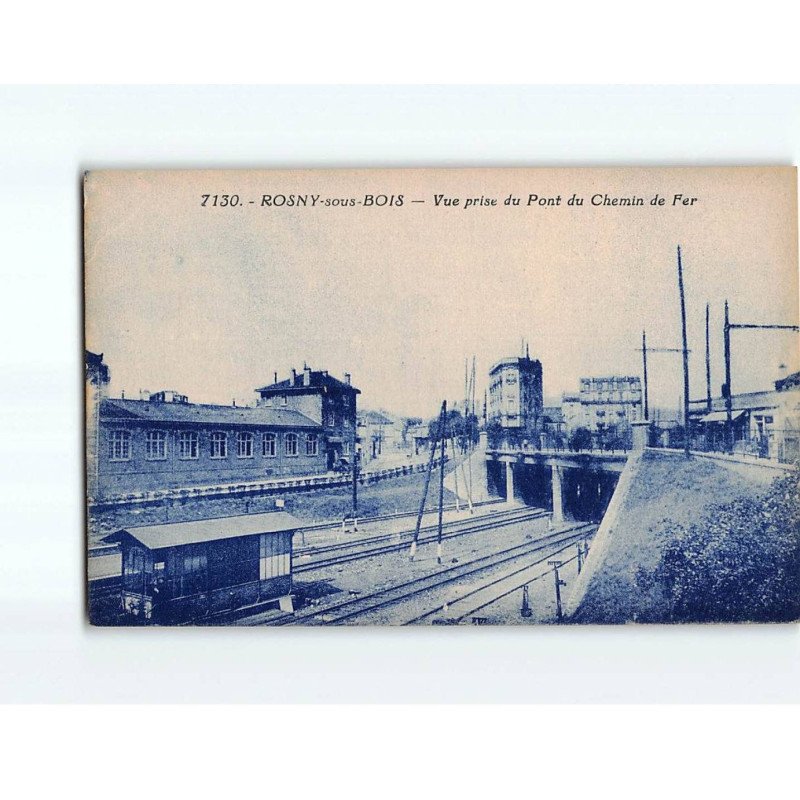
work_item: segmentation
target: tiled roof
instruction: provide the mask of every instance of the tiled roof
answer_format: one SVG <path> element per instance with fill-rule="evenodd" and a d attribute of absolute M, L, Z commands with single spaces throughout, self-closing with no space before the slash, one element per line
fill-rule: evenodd
<path fill-rule="evenodd" d="M 183 423 L 268 426 L 289 427 L 305 427 L 322 428 L 319 424 L 300 412 L 289 409 L 277 409 L 262 407 L 241 407 L 199 404 L 161 402 L 121 399 L 108 399 L 103 401 L 100 414 L 105 418 L 129 418 L 169 423 Z"/>
<path fill-rule="evenodd" d="M 327 373 L 322 371 L 311 371 L 310 376 L 310 383 L 308 387 L 304 383 L 304 372 L 298 372 L 293 381 L 291 378 L 261 387 L 255 390 L 258 392 L 272 392 L 289 391 L 323 387 L 342 389 L 348 389 L 360 394 L 360 391 L 350 384 L 339 380 Z"/>

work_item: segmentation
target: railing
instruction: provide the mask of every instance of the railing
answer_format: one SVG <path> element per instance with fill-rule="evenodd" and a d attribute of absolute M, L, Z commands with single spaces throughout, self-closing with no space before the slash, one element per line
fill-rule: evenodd
<path fill-rule="evenodd" d="M 244 494 L 267 494 L 281 491 L 343 486 L 350 485 L 352 481 L 352 472 L 343 473 L 300 476 L 206 486 L 166 488 L 156 490 L 121 494 L 98 499 L 89 499 L 89 506 L 98 509 L 108 506 L 133 505 L 155 503 L 165 500 L 184 500 Z M 423 472 L 427 469 L 427 463 L 418 462 L 377 470 L 359 470 L 358 479 L 360 485 L 369 485 L 386 479 Z M 439 466 L 441 458 L 437 456 L 433 463 L 435 468 Z"/>
<path fill-rule="evenodd" d="M 774 461 L 784 464 L 792 464 L 800 461 L 800 429 L 769 429 L 767 434 L 760 436 L 743 435 L 737 431 L 738 436 L 733 443 L 732 451 L 727 447 L 724 432 L 707 435 L 694 433 L 690 435 L 690 450 L 703 453 L 728 454 L 751 459 Z M 656 448 L 683 449 L 685 441 L 683 431 L 667 432 L 663 435 L 651 438 L 650 446 Z"/>
<path fill-rule="evenodd" d="M 623 447 L 584 448 L 580 449 L 565 447 L 536 448 L 530 445 L 526 447 L 511 445 L 500 447 L 488 447 L 486 451 L 503 455 L 537 455 L 550 456 L 591 455 L 607 456 L 612 455 L 627 455 L 631 448 Z"/>

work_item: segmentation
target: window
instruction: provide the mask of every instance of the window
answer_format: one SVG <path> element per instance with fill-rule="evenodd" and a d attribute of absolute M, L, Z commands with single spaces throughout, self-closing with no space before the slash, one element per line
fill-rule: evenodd
<path fill-rule="evenodd" d="M 317 434 L 313 433 L 309 433 L 306 437 L 306 456 L 314 456 L 318 455 L 318 438 Z"/>
<path fill-rule="evenodd" d="M 288 399 L 287 395 L 283 395 L 281 399 L 282 404 L 283 406 L 287 406 L 288 404 Z"/>
<path fill-rule="evenodd" d="M 131 456 L 130 439 L 130 432 L 125 430 L 116 430 L 110 432 L 110 450 L 109 454 L 112 461 L 125 461 L 130 460 Z"/>
<path fill-rule="evenodd" d="M 265 457 L 276 457 L 277 453 L 277 437 L 275 433 L 266 433 L 263 435 L 262 446 L 262 455 Z"/>
<path fill-rule="evenodd" d="M 227 458 L 227 434 L 224 432 L 212 432 L 211 437 L 211 458 L 216 459 L 222 459 Z"/>
<path fill-rule="evenodd" d="M 241 431 L 237 433 L 237 458 L 253 458 L 253 434 L 249 432 L 243 432 Z"/>
<path fill-rule="evenodd" d="M 287 433 L 284 442 L 285 454 L 288 456 L 298 456 L 298 436 L 294 433 Z"/>
<path fill-rule="evenodd" d="M 146 434 L 146 447 L 145 456 L 147 460 L 165 460 L 167 457 L 167 435 L 165 431 L 148 431 Z"/>
<path fill-rule="evenodd" d="M 346 440 L 343 444 L 343 455 L 347 455 L 346 456 L 350 454 L 350 443 Z"/>
<path fill-rule="evenodd" d="M 197 432 L 189 431 L 191 432 L 184 431 L 179 434 L 179 458 L 185 460 L 199 458 L 199 444 Z"/>

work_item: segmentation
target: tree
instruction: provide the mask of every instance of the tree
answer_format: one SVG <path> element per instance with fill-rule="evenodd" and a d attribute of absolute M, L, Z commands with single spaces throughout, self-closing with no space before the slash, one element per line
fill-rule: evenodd
<path fill-rule="evenodd" d="M 696 622 L 778 622 L 797 621 L 800 617 L 800 471 L 776 480 L 763 496 L 743 498 L 711 508 L 700 521 L 687 527 L 679 524 L 671 524 L 665 532 L 668 542 L 656 567 L 652 571 L 640 570 L 636 579 L 637 586 L 649 596 L 648 610 L 639 618 L 643 621 Z"/>
<path fill-rule="evenodd" d="M 584 427 L 577 427 L 571 434 L 569 438 L 569 447 L 570 449 L 578 452 L 585 449 L 591 449 L 592 441 L 592 436 L 590 431 Z"/>
<path fill-rule="evenodd" d="M 422 418 L 416 417 L 407 417 L 404 421 L 402 432 L 402 439 L 404 447 L 408 445 L 408 433 L 410 429 L 421 425 L 423 421 Z"/>

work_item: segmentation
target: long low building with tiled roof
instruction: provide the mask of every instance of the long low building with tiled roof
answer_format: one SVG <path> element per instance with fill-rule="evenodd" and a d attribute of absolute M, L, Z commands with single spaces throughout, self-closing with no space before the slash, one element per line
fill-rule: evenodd
<path fill-rule="evenodd" d="M 190 403 L 179 394 L 177 400 L 162 400 L 164 392 L 145 400 L 103 398 L 100 402 L 97 455 L 90 467 L 97 471 L 88 484 L 95 487 L 95 499 L 155 490 L 254 481 L 273 477 L 321 474 L 327 469 L 326 444 L 321 424 L 298 411 L 280 408 L 228 406 Z"/>

